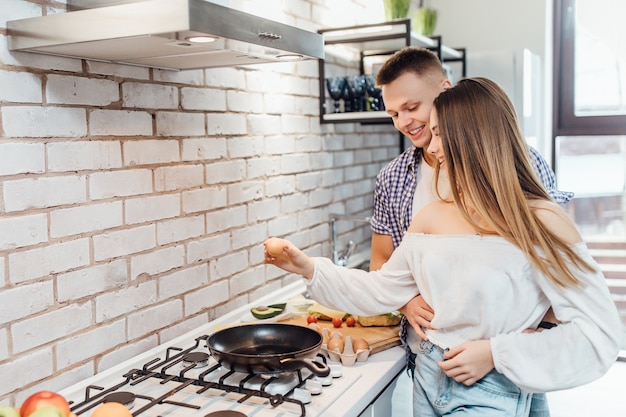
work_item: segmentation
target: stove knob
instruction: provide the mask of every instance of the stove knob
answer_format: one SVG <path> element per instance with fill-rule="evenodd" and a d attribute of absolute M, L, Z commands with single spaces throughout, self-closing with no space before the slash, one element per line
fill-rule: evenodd
<path fill-rule="evenodd" d="M 320 381 L 322 386 L 328 386 L 332 385 L 332 376 L 328 375 L 329 376 L 323 377 L 316 376 L 315 379 L 319 381 L 319 383 Z"/>
<path fill-rule="evenodd" d="M 338 363 L 334 364 L 329 364 L 330 372 L 331 377 L 336 378 L 338 378 L 342 376 L 342 365 Z"/>
<path fill-rule="evenodd" d="M 294 391 L 293 395 L 294 399 L 295 399 L 302 402 L 302 403 L 307 404 L 311 402 L 311 395 L 313 394 L 305 389 L 297 388 L 295 388 Z"/>
<path fill-rule="evenodd" d="M 322 385 L 320 381 L 310 379 L 306 381 L 305 388 L 307 390 L 313 395 L 320 394 L 322 390 Z"/>

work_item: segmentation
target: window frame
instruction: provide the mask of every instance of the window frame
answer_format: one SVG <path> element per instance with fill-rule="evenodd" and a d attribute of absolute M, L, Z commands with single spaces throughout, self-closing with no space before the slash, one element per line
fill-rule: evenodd
<path fill-rule="evenodd" d="M 626 115 L 588 116 L 576 116 L 574 112 L 575 48 L 575 6 L 576 0 L 555 0 L 553 35 L 554 54 L 553 59 L 553 117 L 553 159 L 556 141 L 556 137 L 560 136 L 611 135 L 626 135 Z"/>

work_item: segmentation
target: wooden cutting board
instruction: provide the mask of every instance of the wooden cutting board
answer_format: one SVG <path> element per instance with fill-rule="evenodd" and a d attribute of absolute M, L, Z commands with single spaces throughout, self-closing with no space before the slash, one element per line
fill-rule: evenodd
<path fill-rule="evenodd" d="M 361 326 L 357 323 L 354 327 L 347 327 L 345 323 L 339 328 L 334 328 L 330 321 L 319 320 L 317 324 L 323 328 L 327 328 L 331 331 L 336 330 L 340 332 L 345 336 L 351 336 L 351 338 L 362 338 L 366 340 L 370 346 L 371 350 L 370 355 L 390 348 L 401 344 L 399 335 L 400 325 L 392 326 L 378 327 L 374 326 L 370 327 L 365 327 Z M 279 322 L 283 323 L 307 326 L 306 319 L 306 315 L 303 315 L 284 320 Z"/>

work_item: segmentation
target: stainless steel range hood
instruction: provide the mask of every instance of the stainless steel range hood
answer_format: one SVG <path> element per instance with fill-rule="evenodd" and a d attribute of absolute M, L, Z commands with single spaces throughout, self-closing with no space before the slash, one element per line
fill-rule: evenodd
<path fill-rule="evenodd" d="M 104 0 L 105 6 L 7 22 L 10 50 L 30 52 L 174 70 L 219 67 L 275 62 L 290 60 L 324 58 L 323 35 L 258 17 L 204 0 Z M 69 0 L 70 11 L 73 6 L 99 4 L 92 0 Z M 198 36 L 217 38 L 213 43 L 195 43 L 189 40 Z"/>

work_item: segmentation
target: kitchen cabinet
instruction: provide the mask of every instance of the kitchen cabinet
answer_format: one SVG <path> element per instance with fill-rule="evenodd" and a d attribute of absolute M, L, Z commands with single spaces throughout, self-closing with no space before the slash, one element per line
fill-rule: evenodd
<path fill-rule="evenodd" d="M 451 68 L 451 64 L 459 67 L 458 77 L 465 77 L 465 48 L 452 48 L 443 44 L 441 36 L 426 37 L 411 31 L 411 19 L 405 19 L 381 23 L 329 29 L 322 29 L 317 31 L 324 36 L 325 59 L 319 59 L 319 89 L 320 123 L 344 123 L 348 122 L 371 123 L 390 123 L 392 119 L 383 111 L 364 111 L 334 112 L 333 100 L 329 96 L 326 84 L 326 78 L 333 77 L 339 77 L 358 74 L 375 74 L 377 68 L 393 53 L 407 46 L 425 47 L 436 53 L 446 68 Z"/>
<path fill-rule="evenodd" d="M 359 416 L 360 417 L 394 417 L 392 412 L 393 408 L 392 404 L 393 394 L 396 387 L 399 376 L 398 376 L 391 381 L 391 382 Z M 410 399 L 407 398 L 407 410 L 411 409 Z"/>

